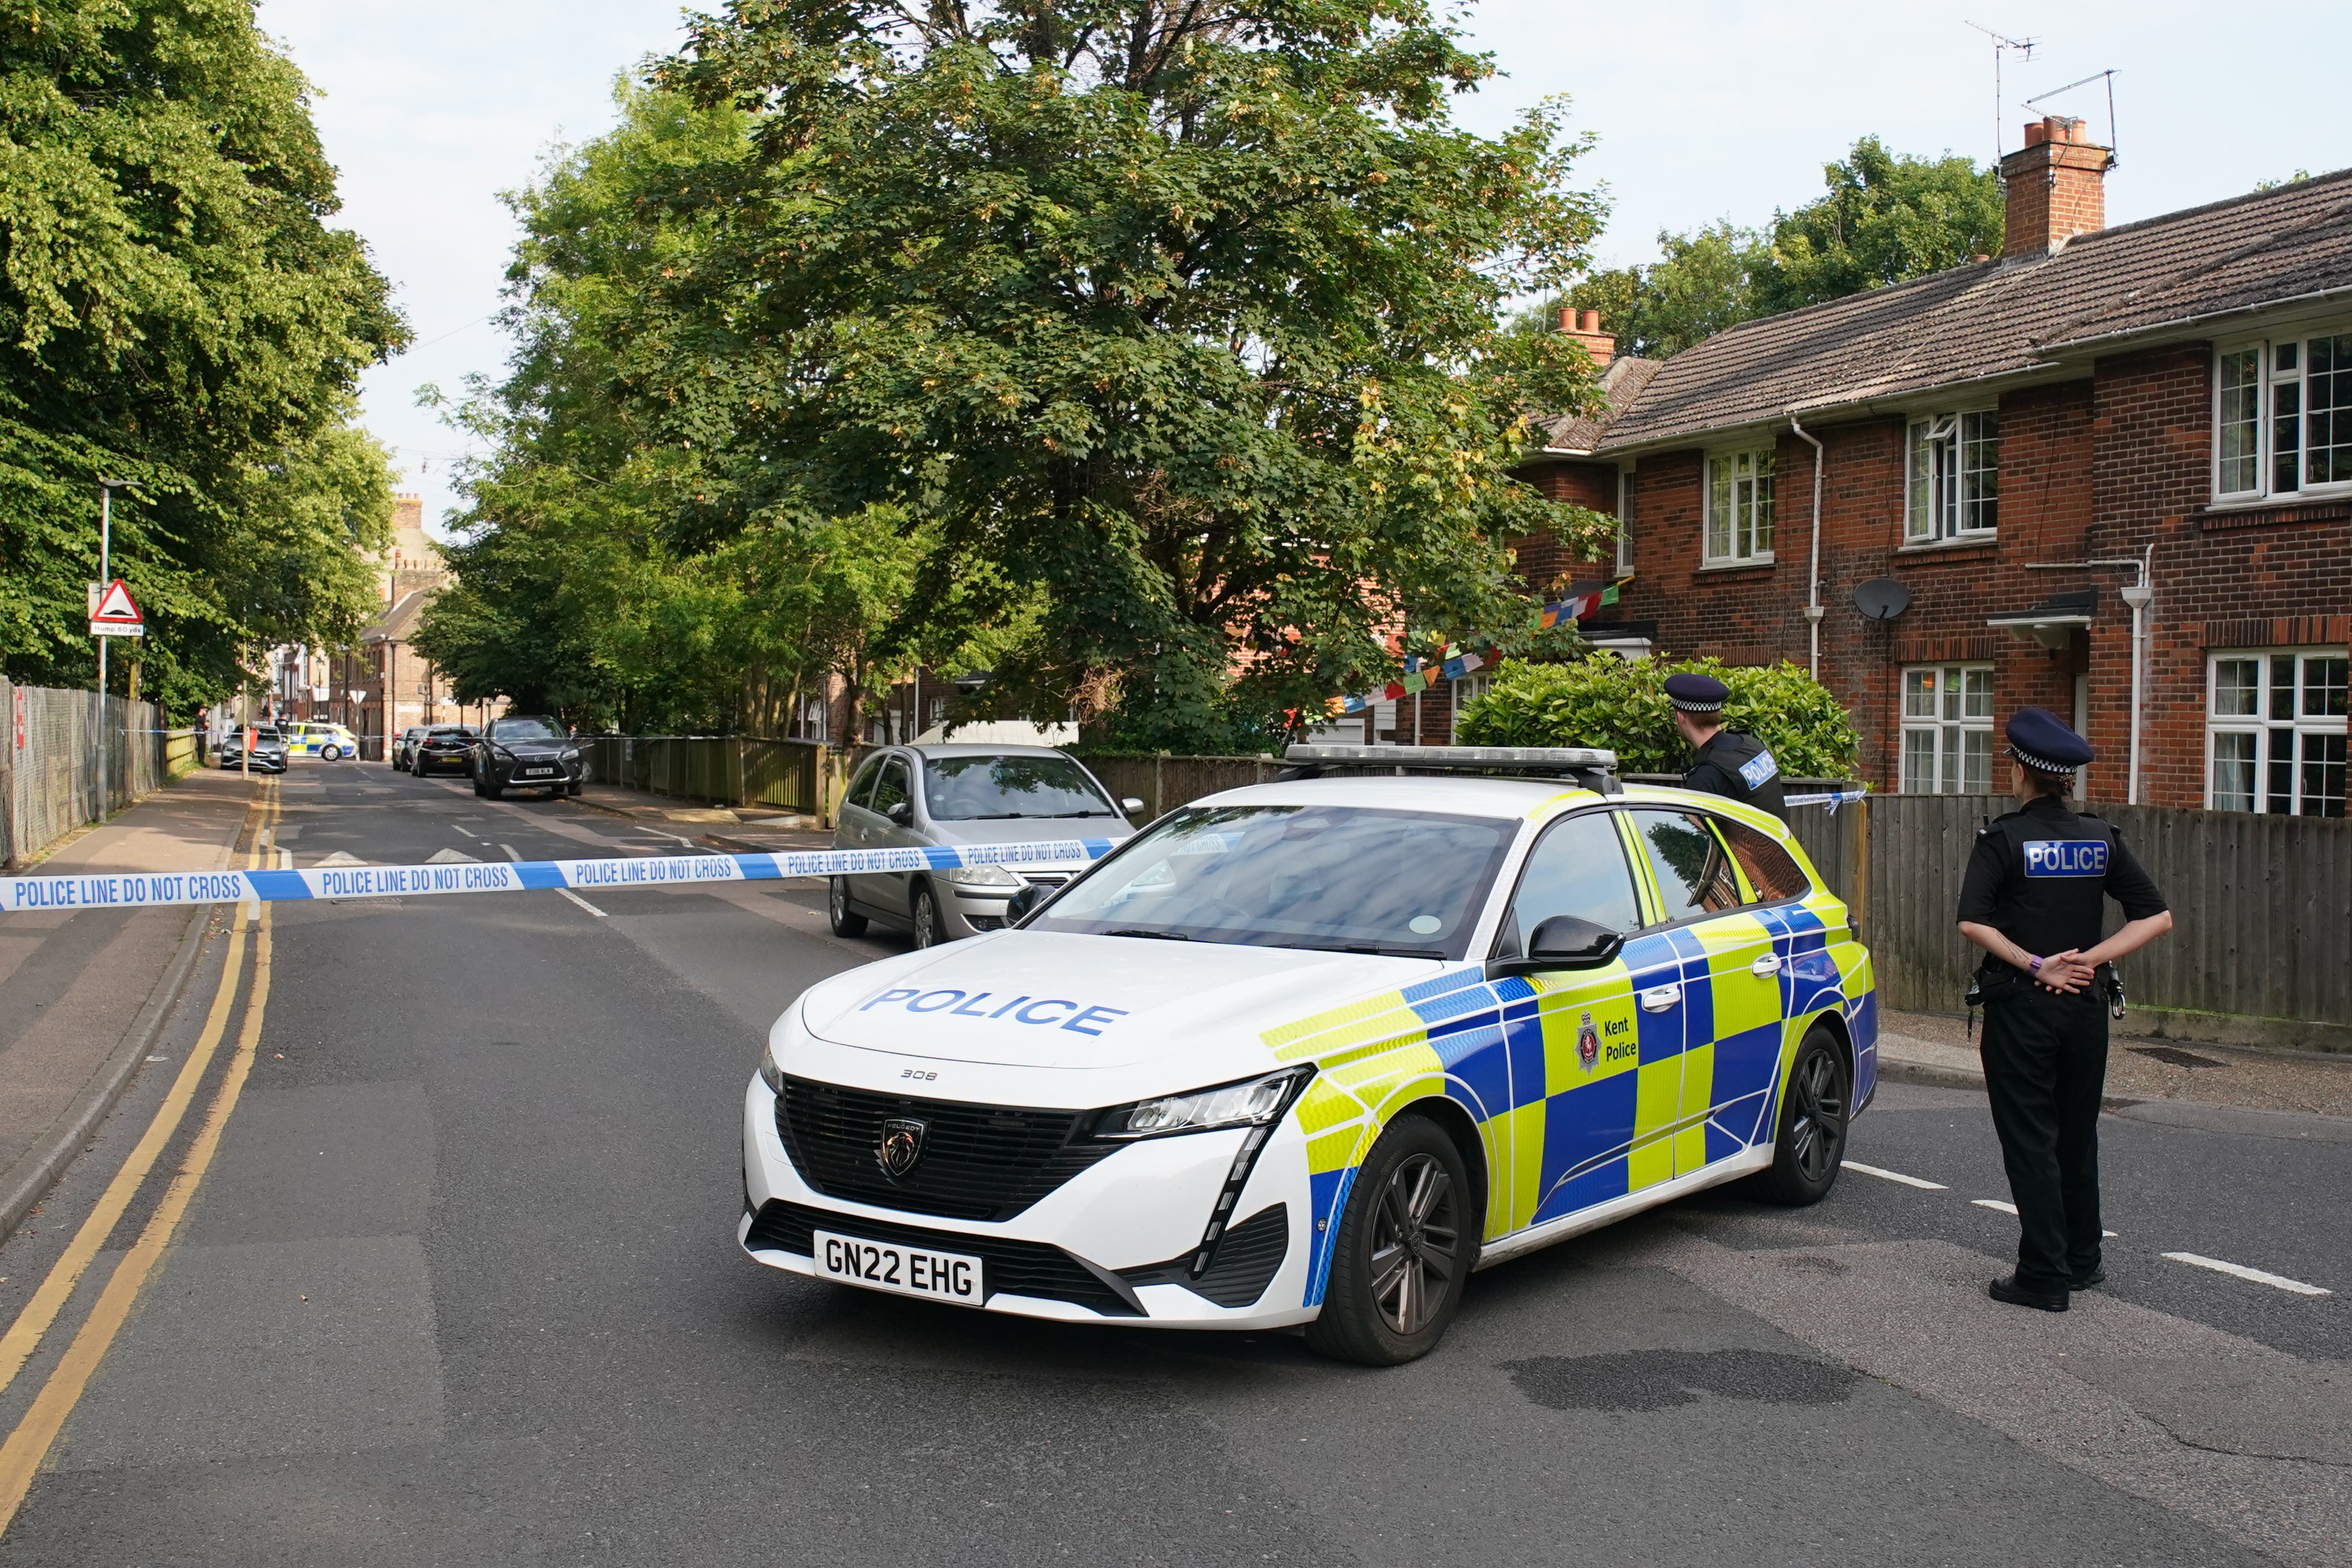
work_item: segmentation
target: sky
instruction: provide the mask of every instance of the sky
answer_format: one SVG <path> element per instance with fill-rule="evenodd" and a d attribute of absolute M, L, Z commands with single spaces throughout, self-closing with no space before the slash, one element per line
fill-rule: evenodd
<path fill-rule="evenodd" d="M 1982 163 L 2018 143 L 2029 98 L 2113 68 L 2117 167 L 2107 176 L 2108 221 L 2119 224 L 2243 193 L 2259 182 L 2352 166 L 2352 116 L 2344 110 L 2340 63 L 2352 50 L 2352 6 L 2276 0 L 2235 24 L 2208 5 L 2082 0 L 2063 5 L 1967 0 L 1967 8 L 1852 0 L 1660 0 L 1602 8 L 1544 0 L 1487 0 L 1461 6 L 1463 26 L 1505 73 L 1455 110 L 1470 129 L 1497 132 L 1532 103 L 1566 95 L 1571 130 L 1599 138 L 1576 165 L 1576 184 L 1606 187 L 1613 213 L 1594 253 L 1599 266 L 1652 260 L 1659 229 L 1685 230 L 1723 216 L 1750 226 L 1820 194 L 1822 167 L 1867 133 L 1908 154 L 1966 153 Z M 466 440 L 416 402 L 422 386 L 459 396 L 468 377 L 498 375 L 509 344 L 492 323 L 517 229 L 498 194 L 527 184 L 553 146 L 590 139 L 614 123 L 614 78 L 684 40 L 677 0 L 261 0 L 257 15 L 318 89 L 314 110 L 328 153 L 341 170 L 343 222 L 364 237 L 415 332 L 416 347 L 363 379 L 365 419 L 399 464 L 401 489 L 422 493 L 433 529 L 460 500 L 451 482 Z M 2084 117 L 2100 140 L 2109 130 L 2105 88 L 2097 83 L 2055 98 L 2046 108 Z M 2000 110 L 1996 118 L 1992 43 L 1971 21 L 2036 47 L 2002 53 Z"/>

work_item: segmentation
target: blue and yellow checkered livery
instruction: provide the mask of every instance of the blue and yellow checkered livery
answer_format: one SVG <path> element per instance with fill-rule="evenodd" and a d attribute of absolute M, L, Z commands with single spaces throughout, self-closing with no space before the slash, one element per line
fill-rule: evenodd
<path fill-rule="evenodd" d="M 1806 865 L 1817 890 L 1793 902 L 1752 906 L 1633 936 L 1613 963 L 1595 969 L 1487 981 L 1482 965 L 1465 964 L 1419 984 L 1287 1023 L 1260 1037 L 1280 1061 L 1314 1061 L 1319 1070 L 1295 1113 L 1306 1136 L 1318 1248 L 1305 1304 L 1322 1300 L 1336 1229 L 1353 1176 L 1382 1128 L 1403 1107 L 1438 1097 L 1458 1105 L 1480 1131 L 1487 1176 L 1484 1237 L 1488 1245 L 1770 1145 L 1778 1131 L 1780 1092 L 1804 1034 L 1825 1016 L 1841 1025 L 1852 1053 L 1855 1103 L 1868 1097 L 1874 1069 L 1875 998 L 1868 952 L 1851 936 L 1846 910 Z M 1643 869 L 1645 896 L 1661 908 Z"/>

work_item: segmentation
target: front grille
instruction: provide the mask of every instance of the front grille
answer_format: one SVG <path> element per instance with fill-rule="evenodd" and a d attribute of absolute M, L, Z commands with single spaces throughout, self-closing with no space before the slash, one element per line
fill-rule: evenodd
<path fill-rule="evenodd" d="M 759 1208 L 743 1245 L 751 1250 L 782 1250 L 803 1256 L 814 1256 L 813 1231 L 819 1229 L 877 1242 L 975 1256 L 982 1259 L 984 1286 L 989 1295 L 1010 1294 L 1071 1302 L 1108 1317 L 1142 1316 L 1131 1299 L 1064 1249 L 1042 1243 L 939 1231 L 827 1212 L 773 1199 Z"/>
<path fill-rule="evenodd" d="M 1064 872 L 1040 872 L 1024 870 L 1019 873 L 1026 882 L 1045 889 L 1055 889 L 1064 885 L 1071 879 L 1073 873 Z"/>
<path fill-rule="evenodd" d="M 902 1211 L 967 1220 L 1002 1221 L 1013 1218 L 1118 1147 L 1083 1137 L 1093 1112 L 1009 1107 L 901 1097 L 787 1077 L 776 1110 L 777 1131 L 803 1180 L 827 1195 Z M 920 1161 L 908 1175 L 894 1180 L 882 1172 L 877 1152 L 885 1120 L 911 1117 L 926 1123 Z"/>
<path fill-rule="evenodd" d="M 1286 1258 L 1289 1231 L 1286 1205 L 1277 1203 L 1229 1230 L 1218 1244 L 1210 1267 L 1196 1279 L 1190 1275 L 1192 1253 L 1165 1264 L 1121 1270 L 1121 1278 L 1135 1286 L 1162 1283 L 1180 1284 L 1218 1306 L 1231 1308 L 1249 1307 L 1262 1297 Z"/>

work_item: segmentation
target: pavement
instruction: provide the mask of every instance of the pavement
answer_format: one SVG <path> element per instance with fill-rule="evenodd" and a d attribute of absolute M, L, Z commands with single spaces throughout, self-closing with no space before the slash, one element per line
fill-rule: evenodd
<path fill-rule="evenodd" d="M 2103 1564 L 2343 1564 L 2352 1517 L 2352 1232 L 2341 1221 L 2352 1143 L 2105 1117 L 2110 1282 L 2060 1317 L 1998 1306 L 1982 1294 L 2016 1240 L 1982 1094 L 1891 1081 L 1854 1125 L 1846 1173 L 1822 1205 L 1790 1212 L 1723 1188 L 1476 1275 L 1452 1334 L 1427 1360 L 1383 1372 L 1319 1361 L 1296 1334 L 1194 1335 L 1034 1322 L 859 1292 L 759 1268 L 735 1248 L 742 1092 L 770 1021 L 814 979 L 898 950 L 892 936 L 834 939 L 814 881 L 274 905 L 251 944 L 267 974 L 221 999 L 198 977 L 131 1087 L 29 1229 L 0 1244 L 0 1373 L 44 1289 L 62 1304 L 0 1399 L 0 1486 L 23 1492 L 0 1547 L 10 1564 L 206 1563 L 1195 1564 L 1968 1563 L 2039 1559 Z M 674 853 L 691 825 L 562 801 L 478 801 L 462 782 L 298 764 L 269 806 L 296 863 Z M 124 1180 L 208 1035 L 224 1046 L 144 1180 Z M 62 1297 L 48 1283 L 95 1225 L 85 1270 Z"/>
<path fill-rule="evenodd" d="M 2231 1108 L 2287 1119 L 2302 1115 L 2352 1120 L 2352 1057 L 2330 1053 L 2183 1042 L 2136 1034 L 2128 1015 L 2111 1033 L 2106 1094 L 2108 1110 L 2120 1111 L 2148 1101 Z M 1963 1018 L 1887 1011 L 1881 1014 L 1880 1054 L 1882 1071 L 1899 1082 L 1982 1089 L 1984 1081 L 1979 1054 L 1982 1021 L 1979 1016 L 1972 1036 Z"/>
<path fill-rule="evenodd" d="M 199 960 L 208 910 L 167 909 L 141 910 L 90 910 L 9 914 L 0 924 L 0 1235 L 16 1227 L 120 1092 Z M 111 870 L 199 871 L 223 868 L 246 821 L 252 787 L 239 774 L 203 770 L 59 844 L 37 864 L 39 874 L 58 875 Z"/>

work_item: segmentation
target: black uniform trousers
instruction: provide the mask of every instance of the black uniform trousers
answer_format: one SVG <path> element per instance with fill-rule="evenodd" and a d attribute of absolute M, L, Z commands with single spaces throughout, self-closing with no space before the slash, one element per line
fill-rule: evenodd
<path fill-rule="evenodd" d="M 2081 993 L 2063 995 L 2021 983 L 1988 1000 L 1981 1054 L 1992 1114 L 2021 1226 L 2017 1274 L 2021 1286 L 2055 1292 L 2099 1265 L 2102 1236 L 2096 1128 L 2106 1066 L 2108 1015 L 2096 982 Z"/>

